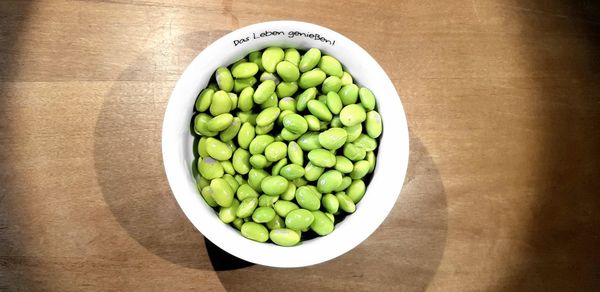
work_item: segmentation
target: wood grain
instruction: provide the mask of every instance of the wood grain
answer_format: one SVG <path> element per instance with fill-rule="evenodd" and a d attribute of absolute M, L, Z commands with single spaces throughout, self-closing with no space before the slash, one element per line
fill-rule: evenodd
<path fill-rule="evenodd" d="M 279 290 L 464 291 L 468 290 L 505 291 L 588 291 L 600 289 L 600 201 L 598 197 L 600 186 L 600 7 L 592 1 L 357 1 L 263 1 L 124 1 L 6 1 L 0 1 L 0 186 L 0 290 L 16 291 L 133 290 L 151 291 L 180 290 Z M 310 268 L 284 270 L 251 265 L 229 256 L 204 239 L 185 218 L 172 197 L 164 175 L 160 151 L 160 127 L 168 96 L 183 69 L 200 50 L 222 35 L 241 26 L 274 19 L 294 19 L 318 23 L 338 31 L 359 43 L 379 61 L 397 86 L 408 117 L 411 134 L 411 162 L 402 194 L 389 218 L 364 244 L 338 259 Z"/>

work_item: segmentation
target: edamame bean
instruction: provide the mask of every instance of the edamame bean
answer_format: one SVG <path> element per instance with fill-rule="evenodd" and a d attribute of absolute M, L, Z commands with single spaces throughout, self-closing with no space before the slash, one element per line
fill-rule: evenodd
<path fill-rule="evenodd" d="M 232 189 L 225 179 L 221 178 L 216 178 L 211 181 L 210 186 L 212 190 L 212 196 L 214 200 L 219 206 L 223 207 L 227 207 L 231 206 L 234 198 L 234 193 Z"/>
<path fill-rule="evenodd" d="M 271 136 L 267 135 L 257 135 L 252 141 L 249 145 L 249 150 L 251 154 L 262 154 L 265 150 L 265 149 L 269 144 L 273 143 L 275 139 Z"/>
<path fill-rule="evenodd" d="M 331 129 L 324 131 L 319 134 L 319 141 L 320 145 L 326 149 L 331 150 L 336 150 L 342 147 L 346 142 L 348 134 L 343 128 L 331 128 Z"/>
<path fill-rule="evenodd" d="M 273 176 L 269 176 L 264 178 L 261 182 L 261 188 L 265 194 L 273 196 L 277 196 L 283 193 L 284 193 L 288 186 L 288 180 L 285 178 L 281 176 L 277 175 Z"/>
<path fill-rule="evenodd" d="M 201 137 L 198 141 L 197 149 L 200 156 L 201 157 L 209 157 L 208 153 L 206 150 L 206 137 Z"/>
<path fill-rule="evenodd" d="M 214 96 L 214 90 L 210 89 L 206 89 L 202 90 L 198 96 L 198 97 L 195 104 L 196 111 L 201 112 L 205 112 L 210 106 L 212 99 L 213 94 Z"/>
<path fill-rule="evenodd" d="M 322 197 L 322 204 L 325 209 L 330 213 L 337 213 L 339 208 L 339 203 L 336 197 L 332 194 L 327 194 Z"/>
<path fill-rule="evenodd" d="M 255 136 L 255 130 L 253 126 L 248 122 L 244 122 L 246 123 L 243 123 L 238 133 L 238 138 L 237 136 L 238 144 L 239 146 L 244 149 L 248 149 L 249 146 L 253 140 Z"/>
<path fill-rule="evenodd" d="M 353 83 L 353 79 L 351 75 L 347 72 L 344 71 L 344 72 L 341 78 L 342 86 L 348 85 Z"/>
<path fill-rule="evenodd" d="M 258 80 L 254 77 L 251 77 L 247 78 L 239 78 L 234 80 L 234 92 L 240 92 L 247 88 L 252 88 L 257 81 Z"/>
<path fill-rule="evenodd" d="M 300 208 L 295 203 L 287 201 L 277 201 L 274 205 L 274 209 L 278 216 L 285 217 L 289 214 L 287 213 Z"/>
<path fill-rule="evenodd" d="M 353 161 L 357 161 L 362 160 L 364 159 L 366 155 L 366 151 L 362 148 L 357 146 L 352 143 L 346 143 L 343 148 L 343 152 L 344 156 Z"/>
<path fill-rule="evenodd" d="M 274 127 L 274 123 L 272 123 L 265 126 L 256 126 L 255 130 L 256 132 L 256 134 L 261 135 L 268 134 Z"/>
<path fill-rule="evenodd" d="M 326 121 L 326 122 L 330 121 L 333 117 L 326 105 L 321 102 L 317 100 L 312 100 L 308 101 L 307 106 L 310 112 L 321 121 Z"/>
<path fill-rule="evenodd" d="M 253 168 L 249 171 L 248 175 L 248 179 L 247 182 L 255 191 L 260 192 L 262 191 L 261 187 L 261 183 L 264 178 L 268 176 L 267 172 L 261 169 L 257 169 Z"/>
<path fill-rule="evenodd" d="M 273 123 L 277 118 L 279 115 L 281 111 L 278 107 L 270 107 L 261 111 L 256 120 L 257 126 L 261 126 L 263 127 Z"/>
<path fill-rule="evenodd" d="M 320 200 L 318 196 L 312 189 L 307 186 L 302 186 L 297 188 L 296 195 L 296 200 L 301 207 L 308 210 L 314 211 L 320 209 Z"/>
<path fill-rule="evenodd" d="M 343 125 L 350 127 L 363 122 L 366 118 L 366 114 L 364 109 L 361 105 L 355 104 L 351 104 L 346 106 L 341 110 L 340 115 L 340 119 Z"/>
<path fill-rule="evenodd" d="M 275 216 L 276 215 L 274 210 L 270 207 L 257 207 L 252 215 L 252 220 L 257 223 L 266 223 L 272 220 Z"/>
<path fill-rule="evenodd" d="M 214 159 L 210 157 L 206 157 L 199 159 L 198 166 L 198 171 L 205 179 L 210 180 L 224 176 L 224 170 L 222 166 L 219 162 Z"/>
<path fill-rule="evenodd" d="M 295 194 L 297 187 L 295 183 L 296 180 L 299 180 L 295 178 L 294 182 L 289 183 L 288 186 L 288 187 L 284 193 L 280 195 L 280 198 L 283 200 L 290 201 L 294 199 L 295 198 Z"/>
<path fill-rule="evenodd" d="M 344 176 L 342 180 L 342 181 L 341 185 L 337 188 L 336 187 L 335 192 L 341 192 L 346 190 L 352 182 L 352 179 L 348 176 Z"/>
<path fill-rule="evenodd" d="M 232 163 L 233 167 L 236 172 L 244 175 L 248 173 L 250 169 L 250 163 L 249 161 L 250 157 L 250 153 L 246 150 L 242 148 L 239 148 L 234 152 L 232 160 L 234 162 Z"/>
<path fill-rule="evenodd" d="M 239 64 L 233 68 L 231 74 L 232 72 L 233 77 L 238 78 L 247 78 L 251 77 L 257 73 L 259 69 L 257 64 L 250 62 L 244 62 Z"/>
<path fill-rule="evenodd" d="M 274 81 L 272 80 L 265 80 L 258 86 L 253 95 L 253 101 L 257 104 L 261 104 L 265 102 L 275 91 L 276 85 Z"/>
<path fill-rule="evenodd" d="M 348 84 L 350 85 L 345 85 L 337 92 L 340 97 L 344 106 L 356 103 L 358 98 L 358 92 L 359 90 L 357 85 L 353 84 Z"/>
<path fill-rule="evenodd" d="M 347 140 L 347 142 L 353 142 L 359 137 L 362 132 L 362 124 L 358 123 L 358 124 L 349 127 L 345 127 L 345 129 L 348 135 Z"/>
<path fill-rule="evenodd" d="M 299 87 L 305 89 L 314 87 L 318 86 L 322 84 L 326 77 L 326 73 L 319 69 L 313 69 L 315 70 L 308 71 L 301 74 L 299 79 L 298 82 Z"/>
<path fill-rule="evenodd" d="M 262 169 L 268 166 L 268 162 L 265 156 L 261 154 L 256 154 L 249 157 L 249 162 L 252 166 L 253 167 L 257 169 Z"/>
<path fill-rule="evenodd" d="M 375 98 L 373 94 L 368 88 L 363 87 L 359 89 L 359 95 L 360 101 L 363 107 L 367 110 L 371 111 L 375 108 L 376 102 Z"/>
<path fill-rule="evenodd" d="M 285 54 L 283 50 L 281 48 L 277 47 L 269 47 L 263 52 L 262 57 L 262 64 L 265 70 L 266 71 L 271 73 L 275 72 L 276 68 L 276 65 L 284 59 Z"/>
<path fill-rule="evenodd" d="M 219 136 L 221 140 L 226 142 L 231 140 L 236 137 L 240 129 L 242 124 L 240 119 L 236 116 L 231 123 Z"/>
<path fill-rule="evenodd" d="M 270 231 L 269 237 L 275 244 L 288 247 L 296 245 L 300 240 L 300 234 L 297 232 L 293 230 L 285 228 L 281 228 L 279 229 L 275 229 Z"/>
<path fill-rule="evenodd" d="M 298 165 L 302 166 L 304 161 L 303 151 L 299 145 L 294 141 L 291 141 L 288 145 L 288 156 L 291 162 Z"/>
<path fill-rule="evenodd" d="M 368 151 L 366 157 L 366 159 L 369 163 L 369 169 L 368 173 L 372 173 L 374 171 L 376 163 L 376 159 L 375 155 L 373 151 Z"/>
<path fill-rule="evenodd" d="M 279 197 L 277 196 L 271 196 L 264 194 L 266 195 L 263 195 L 259 196 L 258 201 L 259 199 L 259 206 L 262 207 L 273 207 L 276 202 L 278 201 Z"/>
<path fill-rule="evenodd" d="M 277 161 L 284 158 L 286 156 L 287 150 L 287 146 L 284 142 L 277 142 L 270 143 L 265 149 L 265 157 L 270 161 Z"/>
<path fill-rule="evenodd" d="M 377 144 L 376 140 L 364 134 L 362 134 L 352 143 L 355 145 L 365 150 L 366 151 L 373 151 L 377 148 Z"/>
<path fill-rule="evenodd" d="M 238 200 L 243 201 L 248 198 L 258 198 L 258 194 L 251 186 L 246 183 L 240 185 L 236 193 Z"/>
<path fill-rule="evenodd" d="M 333 92 L 337 93 L 341 88 L 342 84 L 340 78 L 336 76 L 329 76 L 324 80 L 322 85 L 321 90 L 324 94 L 328 94 L 329 92 Z"/>
<path fill-rule="evenodd" d="M 362 198 L 364 195 L 366 191 L 366 187 L 365 182 L 359 179 L 355 179 L 346 190 L 346 194 L 355 204 L 359 202 Z"/>
<path fill-rule="evenodd" d="M 221 161 L 230 159 L 232 155 L 232 150 L 224 143 L 218 140 L 211 137 L 206 140 L 206 149 L 208 154 L 213 158 Z"/>
<path fill-rule="evenodd" d="M 301 57 L 299 53 L 296 49 L 292 48 L 285 49 L 284 60 L 289 62 L 295 65 L 296 66 L 298 66 L 300 61 Z"/>
<path fill-rule="evenodd" d="M 353 170 L 354 166 L 352 162 L 347 158 L 343 156 L 338 155 L 337 157 L 336 155 L 336 162 L 335 169 L 343 173 L 351 173 Z"/>
<path fill-rule="evenodd" d="M 368 173 L 369 169 L 369 162 L 365 160 L 357 161 L 354 165 L 353 170 L 350 174 L 351 179 L 360 179 L 362 178 Z"/>
<path fill-rule="evenodd" d="M 339 61 L 333 57 L 328 55 L 324 55 L 326 56 L 322 56 L 318 65 L 320 69 L 330 76 L 336 76 L 340 78 L 343 76 L 343 72 L 342 67 Z"/>
<path fill-rule="evenodd" d="M 283 220 L 280 216 L 276 215 L 272 220 L 266 223 L 267 227 L 269 230 L 273 230 L 285 228 L 285 224 Z"/>
<path fill-rule="evenodd" d="M 232 222 L 237 218 L 236 215 L 237 210 L 239 206 L 239 201 L 235 199 L 233 199 L 231 206 L 227 207 L 221 207 L 218 216 L 221 221 L 227 224 L 231 223 Z"/>
<path fill-rule="evenodd" d="M 355 212 L 356 208 L 355 203 L 343 192 L 341 192 L 336 194 L 336 198 L 338 199 L 340 209 L 348 213 L 352 213 Z"/>
<path fill-rule="evenodd" d="M 201 114 L 196 115 L 194 119 L 194 131 L 200 135 L 207 137 L 217 136 L 217 132 L 215 132 L 208 130 L 207 125 L 208 121 L 212 118 L 210 116 L 204 113 L 199 113 Z"/>
<path fill-rule="evenodd" d="M 215 76 L 218 86 L 221 90 L 228 91 L 226 92 L 232 91 L 234 83 L 233 78 L 230 71 L 225 67 L 219 67 L 216 71 Z"/>
<path fill-rule="evenodd" d="M 252 222 L 247 222 L 242 225 L 241 230 L 241 234 L 245 237 L 252 240 L 260 242 L 266 242 L 269 238 L 269 233 L 266 227 L 258 223 Z"/>
<path fill-rule="evenodd" d="M 206 186 L 201 189 L 201 194 L 207 204 L 212 207 L 216 207 L 219 205 L 214 201 L 213 196 L 213 192 L 210 186 Z"/>
<path fill-rule="evenodd" d="M 298 112 L 303 111 L 305 110 L 309 101 L 314 99 L 316 97 L 317 93 L 317 89 L 313 87 L 312 87 L 305 90 L 300 94 L 296 97 L 296 109 Z"/>
<path fill-rule="evenodd" d="M 332 91 L 328 93 L 327 94 L 327 106 L 332 113 L 336 115 L 340 113 L 343 107 L 343 105 L 341 99 L 337 93 L 333 91 Z"/>
<path fill-rule="evenodd" d="M 301 134 L 305 133 L 308 129 L 308 124 L 304 117 L 294 113 L 286 115 L 283 119 L 283 126 L 292 133 Z"/>
<path fill-rule="evenodd" d="M 282 61 L 277 64 L 276 68 L 277 72 L 282 79 L 286 82 L 292 82 L 298 80 L 300 74 L 299 70 L 296 65 L 295 65 L 290 62 L 286 61 Z"/>
<path fill-rule="evenodd" d="M 212 101 L 210 107 L 210 113 L 214 116 L 220 115 L 221 114 L 230 112 L 232 108 L 232 103 L 231 99 L 229 95 L 226 91 L 220 90 L 216 92 L 215 92 L 212 98 Z"/>
<path fill-rule="evenodd" d="M 282 139 L 286 141 L 292 141 L 297 139 L 303 134 L 298 133 L 294 133 L 284 128 L 283 130 L 282 128 L 281 135 Z"/>
<path fill-rule="evenodd" d="M 232 223 L 236 229 L 241 230 L 241 226 L 243 225 L 244 221 L 242 218 L 236 218 Z"/>
<path fill-rule="evenodd" d="M 319 142 L 319 134 L 314 132 L 308 132 L 304 134 L 297 140 L 297 142 L 301 149 L 305 151 L 309 151 L 320 148 L 321 146 Z"/>
<path fill-rule="evenodd" d="M 382 131 L 382 124 L 381 117 L 378 112 L 374 111 L 369 111 L 366 116 L 366 121 L 365 125 L 367 133 L 371 138 L 377 138 L 381 135 Z"/>
<path fill-rule="evenodd" d="M 298 89 L 298 87 L 297 82 L 282 82 L 277 85 L 276 90 L 278 97 L 291 97 Z"/>
<path fill-rule="evenodd" d="M 309 181 L 315 181 L 321 176 L 324 171 L 323 167 L 316 166 L 309 162 L 305 167 L 305 173 L 304 177 Z"/>
<path fill-rule="evenodd" d="M 317 184 L 317 188 L 319 192 L 324 193 L 330 193 L 340 186 L 342 182 L 342 175 L 340 171 L 334 170 L 329 170 L 322 174 L 319 178 Z"/>
<path fill-rule="evenodd" d="M 285 166 L 280 170 L 279 174 L 289 180 L 291 180 L 305 176 L 304 175 L 304 168 L 301 166 L 297 164 L 289 164 Z"/>
<path fill-rule="evenodd" d="M 253 97 L 254 93 L 254 89 L 252 87 L 248 87 L 243 89 L 240 93 L 238 100 L 238 108 L 242 111 L 250 111 L 252 108 L 254 104 Z"/>
<path fill-rule="evenodd" d="M 313 149 L 315 150 L 311 150 L 308 154 L 308 158 L 313 165 L 325 168 L 333 167 L 334 166 L 336 162 L 336 158 L 334 154 L 324 149 Z"/>
<path fill-rule="evenodd" d="M 233 121 L 233 115 L 232 115 L 228 113 L 224 113 L 212 118 L 212 119 L 207 122 L 207 129 L 211 131 L 217 132 L 222 131 L 229 127 Z"/>
<path fill-rule="evenodd" d="M 288 164 L 287 158 L 284 158 L 280 160 L 272 166 L 271 175 L 276 176 L 274 175 L 279 175 L 280 171 L 284 166 Z"/>
<path fill-rule="evenodd" d="M 262 52 L 258 51 L 253 51 L 255 52 L 251 52 L 248 56 L 248 60 L 258 65 L 260 71 L 264 71 L 264 69 L 262 65 Z"/>
<path fill-rule="evenodd" d="M 314 211 L 312 212 L 314 219 L 312 223 L 311 222 L 310 228 L 316 233 L 322 236 L 329 234 L 334 230 L 334 225 L 332 220 L 322 212 L 320 211 Z"/>
<path fill-rule="evenodd" d="M 285 223 L 286 227 L 295 230 L 303 230 L 309 227 L 314 220 L 314 216 L 312 212 L 308 210 L 304 209 L 296 209 L 290 211 L 285 218 Z"/>
<path fill-rule="evenodd" d="M 321 57 L 321 53 L 320 50 L 315 48 L 311 48 L 303 55 L 299 63 L 299 68 L 301 72 L 305 72 L 310 70 L 314 68 L 319 62 Z"/>
<path fill-rule="evenodd" d="M 279 107 L 282 111 L 283 112 L 287 111 L 294 112 L 296 111 L 296 102 L 294 98 L 290 97 L 283 97 L 279 102 Z"/>

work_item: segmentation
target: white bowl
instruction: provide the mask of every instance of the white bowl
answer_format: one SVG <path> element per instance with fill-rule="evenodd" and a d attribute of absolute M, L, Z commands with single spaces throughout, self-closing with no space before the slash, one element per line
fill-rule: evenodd
<path fill-rule="evenodd" d="M 162 136 L 162 152 L 167 177 L 174 196 L 187 217 L 204 236 L 219 247 L 232 255 L 253 263 L 276 267 L 301 267 L 320 263 L 344 254 L 368 238 L 384 220 L 394 205 L 401 190 L 407 169 L 409 150 L 408 130 L 404 111 L 394 85 L 378 63 L 360 46 L 337 32 L 314 24 L 294 21 L 274 21 L 255 24 L 238 29 L 222 37 L 203 50 L 186 69 L 178 81 L 170 97 L 164 118 Z M 352 76 L 357 84 L 370 88 L 377 98 L 378 108 L 383 120 L 384 129 L 380 142 L 374 175 L 362 200 L 358 203 L 356 211 L 335 226 L 335 230 L 329 235 L 305 241 L 295 247 L 283 247 L 268 243 L 258 243 L 242 237 L 238 230 L 221 222 L 214 210 L 207 205 L 199 194 L 192 174 L 193 154 L 193 138 L 190 127 L 195 100 L 199 92 L 205 87 L 216 68 L 229 65 L 252 51 L 270 46 L 292 47 L 305 49 L 315 47 L 337 58 Z M 267 33 L 276 31 L 282 34 Z"/>

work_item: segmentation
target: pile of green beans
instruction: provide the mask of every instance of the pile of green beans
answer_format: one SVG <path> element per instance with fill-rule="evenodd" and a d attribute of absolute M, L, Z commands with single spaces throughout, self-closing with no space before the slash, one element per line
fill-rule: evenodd
<path fill-rule="evenodd" d="M 195 104 L 195 114 L 192 122 L 194 131 L 197 136 L 195 148 L 197 160 L 194 165 L 198 188 L 206 203 L 217 211 L 221 221 L 238 229 L 244 237 L 260 242 L 271 241 L 280 246 L 294 246 L 304 239 L 317 235 L 324 236 L 334 231 L 334 224 L 347 214 L 355 212 L 357 204 L 365 194 L 367 184 L 376 164 L 376 151 L 382 130 L 382 119 L 376 110 L 376 98 L 369 89 L 355 84 L 352 77 L 334 57 L 322 54 L 319 49 L 313 48 L 303 53 L 293 48 L 269 47 L 262 51 L 255 51 L 228 67 L 218 67 L 208 86 L 200 92 Z"/>

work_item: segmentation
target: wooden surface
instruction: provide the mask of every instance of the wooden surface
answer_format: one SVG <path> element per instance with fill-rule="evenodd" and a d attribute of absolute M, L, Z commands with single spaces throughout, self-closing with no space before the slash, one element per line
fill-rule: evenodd
<path fill-rule="evenodd" d="M 263 288 L 274 291 L 359 290 L 384 291 L 591 291 L 600 289 L 600 23 L 598 4 L 588 0 L 574 1 L 459 0 L 453 1 L 296 1 L 282 6 L 279 1 L 61 1 L 2 1 L 0 10 L 0 290 L 115 290 L 134 291 L 226 290 L 235 291 Z M 160 150 L 161 122 L 167 99 L 179 75 L 197 53 L 218 37 L 241 26 L 273 19 L 296 19 L 325 25 L 355 40 L 376 58 L 392 78 L 405 106 L 411 133 L 411 164 L 401 197 L 387 220 L 367 241 L 349 253 L 327 263 L 303 269 L 281 270 L 252 265 L 233 259 L 205 240 L 184 217 L 171 194 L 163 172 Z"/>

